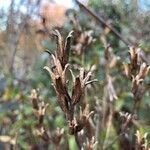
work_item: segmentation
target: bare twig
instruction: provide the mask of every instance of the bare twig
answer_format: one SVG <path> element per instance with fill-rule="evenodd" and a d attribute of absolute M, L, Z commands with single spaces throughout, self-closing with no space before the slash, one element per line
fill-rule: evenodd
<path fill-rule="evenodd" d="M 102 17 L 98 16 L 83 4 L 77 0 L 76 1 L 76 2 L 79 6 L 80 7 L 82 8 L 96 20 L 99 24 L 109 28 L 113 34 L 114 33 L 126 46 L 130 46 L 132 43 L 131 44 L 128 40 L 124 39 L 124 37 L 110 25 L 107 23 L 106 24 L 106 20 L 105 22 Z"/>
<path fill-rule="evenodd" d="M 112 147 L 115 142 L 117 142 L 118 139 L 126 133 L 123 132 L 121 133 L 116 137 L 115 137 L 113 141 L 104 148 L 104 150 L 106 150 Z"/>

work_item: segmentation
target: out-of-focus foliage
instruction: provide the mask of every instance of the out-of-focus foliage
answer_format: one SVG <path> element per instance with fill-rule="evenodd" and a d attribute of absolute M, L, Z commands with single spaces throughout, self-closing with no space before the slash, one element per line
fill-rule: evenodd
<path fill-rule="evenodd" d="M 93 73 L 94 78 L 98 79 L 98 82 L 91 85 L 86 88 L 81 104 L 86 102 L 90 104 L 90 109 L 95 113 L 91 119 L 94 123 L 97 132 L 95 137 L 98 142 L 96 146 L 97 149 L 119 149 L 119 144 L 118 125 L 117 119 L 109 118 L 109 111 L 105 115 L 106 118 L 103 118 L 101 113 L 105 105 L 109 108 L 111 104 L 106 98 L 109 91 L 106 86 L 109 79 L 111 79 L 116 95 L 113 93 L 115 99 L 113 103 L 113 109 L 117 112 L 124 112 L 133 113 L 133 107 L 134 103 L 131 88 L 131 81 L 125 75 L 123 63 L 130 63 L 129 48 L 107 28 L 96 23 L 95 20 L 76 5 L 74 9 L 67 10 L 64 6 L 57 6 L 51 2 L 45 4 L 41 1 L 26 0 L 17 2 L 12 0 L 8 10 L 0 9 L 0 149 L 11 149 L 12 146 L 18 149 L 55 149 L 57 145 L 53 144 L 47 145 L 37 134 L 37 118 L 35 117 L 31 102 L 30 93 L 32 89 L 39 89 L 39 100 L 49 104 L 44 120 L 44 124 L 49 131 L 50 135 L 54 135 L 57 128 L 64 128 L 64 136 L 61 140 L 60 143 L 64 149 L 76 150 L 78 147 L 74 136 L 68 134 L 68 130 L 64 115 L 57 102 L 56 93 L 52 85 L 52 80 L 43 68 L 46 65 L 51 64 L 51 57 L 44 51 L 48 49 L 51 53 L 55 53 L 56 43 L 53 34 L 53 30 L 58 29 L 65 38 L 69 31 L 74 30 L 69 62 L 72 66 L 72 68 L 77 75 L 80 67 L 84 67 L 86 71 L 90 70 L 91 66 L 94 65 Z M 90 0 L 87 3 L 87 7 L 96 12 L 96 14 L 104 19 L 107 23 L 112 25 L 123 37 L 135 45 L 141 48 L 141 52 L 142 57 L 147 64 L 150 65 L 150 33 L 149 29 L 150 25 L 150 11 L 145 12 L 138 8 L 138 0 L 124 0 L 116 1 Z M 129 140 L 136 139 L 135 132 L 137 129 L 143 137 L 146 132 L 149 146 L 150 144 L 150 119 L 149 115 L 150 111 L 150 74 L 144 79 L 145 89 L 145 93 L 140 101 L 140 106 L 138 112 L 138 119 L 134 122 L 136 127 L 132 126 L 128 132 Z M 109 62 L 109 68 L 106 63 L 106 46 L 111 45 L 111 56 Z M 112 78 L 106 78 L 108 73 Z M 104 124 L 109 128 L 104 128 Z M 79 106 L 75 109 L 79 110 Z M 57 20 L 61 21 L 58 24 Z M 68 84 L 72 82 L 70 80 Z"/>

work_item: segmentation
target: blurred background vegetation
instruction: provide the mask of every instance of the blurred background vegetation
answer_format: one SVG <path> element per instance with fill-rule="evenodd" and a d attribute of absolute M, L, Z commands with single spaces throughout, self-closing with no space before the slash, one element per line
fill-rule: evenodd
<path fill-rule="evenodd" d="M 73 1 L 72 2 L 71 8 L 68 8 L 65 3 L 60 4 L 52 0 L 9 0 L 7 4 L 2 0 L 0 2 L 1 7 L 0 8 L 0 136 L 7 136 L 12 138 L 6 142 L 0 140 L 0 149 L 11 149 L 12 145 L 15 145 L 16 149 L 32 149 L 33 145 L 44 145 L 44 142 L 35 135 L 36 118 L 34 117 L 30 97 L 30 93 L 33 88 L 39 89 L 40 96 L 40 100 L 49 103 L 49 105 L 46 113 L 45 124 L 52 132 L 58 127 L 67 129 L 65 127 L 66 123 L 63 114 L 56 101 L 56 95 L 51 84 L 51 79 L 43 69 L 44 66 L 49 62 L 49 58 L 48 54 L 44 52 L 47 48 L 52 54 L 56 48 L 56 43 L 54 38 L 51 33 L 54 29 L 58 29 L 64 37 L 72 30 L 76 30 L 77 25 L 80 32 L 86 32 L 92 39 L 92 41 L 84 47 L 80 48 L 75 47 L 77 41 L 77 37 L 74 37 L 72 43 L 72 49 L 70 55 L 70 63 L 76 68 L 82 66 L 88 70 L 92 65 L 96 65 L 95 76 L 98 80 L 98 83 L 87 89 L 85 96 L 92 110 L 96 111 L 95 105 L 98 100 L 102 104 L 103 90 L 106 78 L 105 74 L 104 63 L 104 45 L 105 41 L 112 46 L 114 56 L 116 60 L 116 66 L 110 69 L 110 73 L 114 80 L 114 85 L 118 98 L 115 103 L 115 109 L 119 111 L 124 110 L 128 110 L 128 112 L 132 112 L 132 107 L 133 103 L 131 89 L 131 82 L 125 77 L 123 69 L 123 63 L 129 63 L 129 48 L 106 27 L 99 25 L 93 18 L 93 17 L 86 13 Z M 145 0 L 146 4 L 142 1 L 138 0 L 84 0 L 83 3 L 114 28 L 127 40 L 131 43 L 141 48 L 143 57 L 150 66 L 150 3 Z M 147 77 L 145 81 L 146 85 L 146 92 L 142 99 L 139 112 L 140 123 L 142 124 L 139 129 L 141 133 L 148 132 L 148 142 L 150 142 L 150 77 Z M 67 134 L 69 148 L 73 150 L 77 149 L 74 137 Z M 116 137 L 115 127 L 111 127 L 111 132 L 110 141 Z M 105 139 L 105 129 L 99 136 L 101 142 Z M 109 149 L 119 149 L 117 142 Z M 54 149 L 53 145 L 49 145 L 49 149 Z M 63 139 L 61 142 L 64 143 Z"/>

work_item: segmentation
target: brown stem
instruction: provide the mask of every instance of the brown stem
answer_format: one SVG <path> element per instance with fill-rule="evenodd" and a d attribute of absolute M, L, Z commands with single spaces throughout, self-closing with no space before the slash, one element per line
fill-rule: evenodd
<path fill-rule="evenodd" d="M 133 114 L 136 114 L 139 119 L 139 112 L 140 104 L 140 100 L 134 100 L 133 109 Z"/>
<path fill-rule="evenodd" d="M 78 137 L 78 133 L 75 133 L 75 137 L 76 143 L 79 149 L 83 148 L 82 147 Z"/>

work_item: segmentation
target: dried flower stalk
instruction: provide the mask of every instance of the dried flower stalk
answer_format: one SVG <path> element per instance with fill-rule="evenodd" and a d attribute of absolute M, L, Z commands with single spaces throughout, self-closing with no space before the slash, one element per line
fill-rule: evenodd
<path fill-rule="evenodd" d="M 97 80 L 90 80 L 92 74 L 92 70 L 87 73 L 86 74 L 84 68 L 80 68 L 79 70 L 80 70 L 79 74 L 76 78 L 71 69 L 69 69 L 69 63 L 68 65 L 69 58 L 70 44 L 73 31 L 70 32 L 67 37 L 65 41 L 63 39 L 61 35 L 58 30 L 55 30 L 54 34 L 57 38 L 57 50 L 55 54 L 56 55 L 51 54 L 54 64 L 55 67 L 52 69 L 46 66 L 44 67 L 49 73 L 52 79 L 54 88 L 56 92 L 57 96 L 58 103 L 65 115 L 69 130 L 69 133 L 74 135 L 77 137 L 76 135 L 84 128 L 88 121 L 90 116 L 94 113 L 89 110 L 89 105 L 87 104 L 83 110 L 82 112 L 81 110 L 79 116 L 75 117 L 74 116 L 76 104 L 77 105 L 81 99 L 82 95 L 84 94 L 84 90 L 87 85 L 92 83 L 96 81 Z M 70 95 L 68 90 L 68 86 L 67 82 L 68 78 L 66 72 L 70 72 L 72 77 L 72 92 L 70 97 Z"/>
<path fill-rule="evenodd" d="M 57 130 L 53 133 L 52 137 L 49 133 L 47 129 L 46 129 L 43 120 L 44 122 L 44 117 L 46 113 L 46 110 L 48 106 L 48 104 L 46 104 L 42 101 L 41 103 L 39 100 L 39 95 L 38 90 L 33 89 L 31 92 L 31 95 L 30 95 L 34 111 L 34 113 L 36 117 L 38 120 L 37 125 L 36 134 L 42 138 L 40 139 L 42 139 L 48 144 L 53 143 L 56 147 L 57 150 L 60 150 L 60 142 L 62 137 L 64 133 L 64 129 L 60 129 L 58 127 Z"/>

